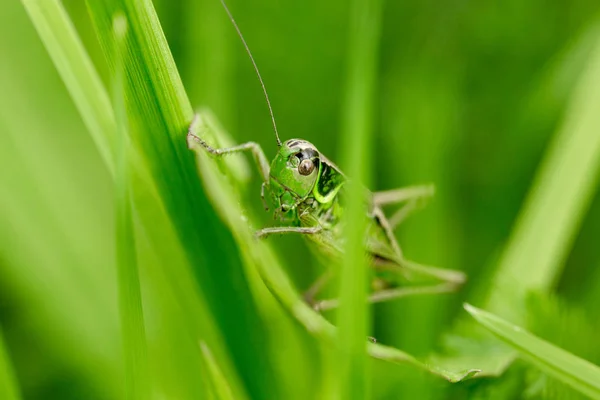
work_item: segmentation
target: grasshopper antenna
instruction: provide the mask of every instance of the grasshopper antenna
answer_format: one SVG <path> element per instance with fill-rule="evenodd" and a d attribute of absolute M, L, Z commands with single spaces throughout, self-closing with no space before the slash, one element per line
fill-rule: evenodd
<path fill-rule="evenodd" d="M 269 98 L 266 88 L 256 63 L 248 46 L 237 24 L 225 2 L 225 0 L 220 0 L 221 3 L 229 17 L 233 25 L 236 30 L 238 35 L 241 40 L 250 59 L 252 63 L 259 80 L 267 103 L 273 126 L 278 147 L 281 147 L 282 143 L 279 137 L 274 115 Z"/>

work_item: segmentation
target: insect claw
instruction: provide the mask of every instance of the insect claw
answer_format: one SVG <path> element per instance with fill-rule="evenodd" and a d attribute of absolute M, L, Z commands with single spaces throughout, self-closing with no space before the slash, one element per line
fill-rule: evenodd
<path fill-rule="evenodd" d="M 263 206 L 265 210 L 265 211 L 269 211 L 269 208 L 265 198 L 265 188 L 266 184 L 264 181 L 263 184 L 261 186 L 261 198 Z"/>
<path fill-rule="evenodd" d="M 315 302 L 312 306 L 313 310 L 318 313 L 321 313 L 322 309 L 321 306 L 321 302 Z"/>
<path fill-rule="evenodd" d="M 190 132 L 188 132 L 187 137 L 187 141 L 188 149 L 192 149 L 193 144 L 193 140 L 194 141 L 198 139 L 195 135 Z"/>
<path fill-rule="evenodd" d="M 317 311 L 317 303 L 314 298 L 313 293 L 307 292 L 305 292 L 302 296 L 304 301 L 312 308 L 316 311 Z"/>

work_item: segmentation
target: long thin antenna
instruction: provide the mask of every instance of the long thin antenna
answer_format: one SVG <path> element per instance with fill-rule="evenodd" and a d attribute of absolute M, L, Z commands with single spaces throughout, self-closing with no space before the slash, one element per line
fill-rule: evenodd
<path fill-rule="evenodd" d="M 281 141 L 279 137 L 274 115 L 269 98 L 266 88 L 256 63 L 248 46 L 237 24 L 225 2 L 225 0 L 219 0 L 224 8 L 237 32 L 237 33 L 243 44 L 249 57 L 251 60 L 261 85 L 269 110 L 278 146 L 282 145 Z"/>

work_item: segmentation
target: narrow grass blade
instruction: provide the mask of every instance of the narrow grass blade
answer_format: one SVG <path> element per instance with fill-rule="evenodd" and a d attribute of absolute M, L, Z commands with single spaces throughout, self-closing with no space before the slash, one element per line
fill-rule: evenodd
<path fill-rule="evenodd" d="M 61 3 L 55 0 L 21 0 L 51 58 L 62 78 L 91 135 L 109 170 L 113 173 L 116 165 L 116 131 L 115 120 L 109 97 L 95 69 Z"/>
<path fill-rule="evenodd" d="M 21 398 L 16 379 L 13 372 L 12 367 L 1 330 L 0 331 L 0 398 L 8 400 L 17 400 Z"/>
<path fill-rule="evenodd" d="M 258 397 L 265 397 L 272 371 L 262 356 L 263 325 L 260 321 L 244 275 L 238 252 L 231 237 L 210 206 L 200 183 L 192 155 L 186 145 L 186 131 L 192 119 L 192 110 L 151 0 L 104 0 L 87 2 L 94 27 L 111 69 L 115 68 L 114 43 L 111 33 L 112 19 L 116 13 L 122 13 L 127 20 L 129 28 L 126 40 L 127 55 L 125 63 L 126 77 L 126 103 L 132 142 L 139 150 L 150 172 L 158 196 L 175 231 L 189 269 L 195 273 L 191 286 L 199 293 L 185 293 L 190 304 L 200 297 L 210 313 L 214 322 L 208 323 L 197 320 L 198 311 L 188 309 L 190 330 L 200 339 L 205 340 L 219 359 L 237 396 L 241 396 L 244 386 Z M 217 332 L 223 337 L 229 352 L 218 343 Z M 154 222 L 150 219 L 141 222 L 147 226 Z M 239 372 L 244 385 L 236 378 Z M 178 281 L 177 286 L 190 284 Z M 166 268 L 170 260 L 164 259 Z M 261 367 L 255 368 L 258 361 Z"/>
<path fill-rule="evenodd" d="M 348 47 L 348 62 L 349 68 L 346 85 L 346 102 L 343 112 L 343 120 L 344 144 L 342 164 L 345 171 L 355 183 L 348 188 L 349 197 L 346 216 L 346 246 L 340 269 L 340 308 L 337 314 L 339 329 L 339 351 L 335 366 L 336 371 L 332 375 L 338 378 L 336 385 L 337 397 L 341 399 L 363 399 L 369 397 L 369 385 L 370 379 L 367 360 L 367 338 L 370 328 L 370 311 L 366 301 L 369 277 L 369 270 L 365 256 L 364 241 L 367 221 L 361 183 L 369 187 L 369 180 L 366 171 L 370 170 L 371 139 L 373 128 L 374 100 L 381 21 L 382 1 L 356 0 L 352 2 Z"/>
<path fill-rule="evenodd" d="M 509 240 L 504 249 L 497 268 L 488 286 L 479 291 L 486 309 L 522 325 L 526 325 L 526 299 L 529 292 L 549 293 L 555 285 L 577 232 L 597 186 L 600 169 L 600 117 L 595 106 L 600 100 L 600 38 L 596 37 L 596 43 L 574 89 L 564 122 L 552 140 L 540 165 L 529 194 L 523 206 Z M 443 365 L 463 365 L 467 363 L 483 370 L 482 375 L 499 375 L 511 364 L 516 352 L 491 338 L 481 329 L 474 329 L 472 321 L 460 320 L 447 344 L 457 356 L 448 357 Z M 481 345 L 473 346 L 474 341 L 457 340 L 458 336 L 465 335 L 479 341 Z M 440 358 L 431 358 L 435 362 L 442 362 Z"/>
<path fill-rule="evenodd" d="M 529 333 L 519 326 L 513 325 L 492 314 L 465 303 L 465 309 L 482 325 L 522 354 L 524 358 L 534 365 L 577 390 L 595 399 L 600 399 L 600 367 L 599 367 Z"/>
<path fill-rule="evenodd" d="M 125 361 L 125 387 L 127 399 L 145 399 L 150 397 L 151 390 L 148 374 L 147 348 L 135 241 L 131 209 L 130 156 L 127 123 L 124 94 L 124 64 L 125 38 L 127 34 L 127 23 L 122 15 L 116 15 L 113 21 L 113 29 L 115 38 L 116 64 L 113 88 L 113 104 L 115 112 L 119 139 L 118 144 L 118 154 L 115 187 L 116 232 L 117 276 L 119 290 L 119 302 L 123 350 Z"/>
<path fill-rule="evenodd" d="M 572 243 L 597 186 L 600 169 L 600 136 L 597 132 L 600 126 L 600 117 L 594 105 L 600 101 L 600 40 L 597 40 L 596 46 L 578 83 L 562 127 L 553 140 L 542 163 L 503 255 L 493 280 L 495 287 L 488 298 L 486 308 L 517 321 L 523 321 L 523 315 L 519 315 L 518 310 L 522 310 L 526 294 L 532 290 L 546 292 L 555 284 Z"/>
<path fill-rule="evenodd" d="M 210 349 L 205 342 L 201 342 L 200 345 L 204 360 L 206 364 L 209 377 L 214 394 L 216 400 L 231 400 L 235 399 L 227 381 Z"/>
<path fill-rule="evenodd" d="M 141 155 L 141 148 L 134 143 L 131 158 L 131 185 L 136 196 L 135 214 L 137 231 L 142 231 L 156 255 L 161 261 L 159 265 L 166 280 L 158 284 L 169 286 L 177 296 L 181 313 L 174 317 L 181 319 L 181 324 L 196 341 L 199 336 L 203 336 L 222 362 L 222 367 L 228 374 L 232 387 L 237 395 L 242 396 L 242 389 L 213 318 L 208 311 L 203 294 L 199 292 L 190 262 L 184 253 L 171 220 L 165 210 L 156 182 Z M 111 173 L 115 176 L 118 154 L 115 134 L 117 130 L 115 118 L 109 96 L 83 48 L 71 23 L 57 0 L 24 1 L 34 26 L 40 34 L 49 53 L 77 106 L 85 123 L 92 135 Z M 102 10 L 100 14 L 104 28 L 101 39 L 107 42 L 109 57 L 114 57 L 112 19 L 116 12 L 123 9 L 113 2 L 94 2 L 94 6 Z M 148 119 L 148 125 L 157 132 L 157 137 L 167 140 L 165 124 L 156 110 L 155 97 L 139 95 L 148 102 L 140 106 L 143 111 L 146 104 L 153 113 L 153 118 Z M 168 70 L 167 77 L 155 78 L 166 85 L 173 80 L 179 83 L 178 95 L 182 94 L 183 90 L 178 80 L 172 77 L 176 72 L 169 54 L 170 65 L 161 69 Z M 185 143 L 185 122 L 166 124 L 181 134 L 183 147 Z M 188 221 L 193 221 L 208 231 L 212 225 L 219 229 L 212 222 L 202 226 L 203 218 L 195 219 L 186 217 Z M 178 104 L 183 104 L 182 109 L 190 109 L 183 96 L 184 102 L 175 101 L 162 107 L 171 110 Z M 151 32 L 164 41 L 154 15 Z M 197 195 L 200 210 L 208 213 L 209 207 L 202 207 L 202 192 Z M 158 52 L 168 52 L 166 44 L 162 43 Z M 128 90 L 126 94 L 127 98 L 138 98 Z M 190 365 L 189 360 L 180 360 L 180 365 Z M 128 75 L 127 88 L 131 88 L 132 83 Z M 139 117 L 143 120 L 145 112 L 138 112 Z M 199 351 L 190 357 L 202 357 Z M 164 89 L 172 95 L 175 89 Z M 168 171 L 178 176 L 179 171 Z M 137 124 L 138 131 L 145 131 Z M 155 123 L 158 115 L 161 122 Z M 236 254 L 226 250 L 225 254 Z M 142 5 L 148 8 L 148 1 Z M 151 20 L 145 18 L 146 25 Z M 197 385 L 195 381 L 189 385 Z M 188 177 L 188 181 L 195 181 Z"/>

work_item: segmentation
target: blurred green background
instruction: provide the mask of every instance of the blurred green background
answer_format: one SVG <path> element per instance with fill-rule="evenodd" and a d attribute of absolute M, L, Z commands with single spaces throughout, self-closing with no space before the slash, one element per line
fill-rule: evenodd
<path fill-rule="evenodd" d="M 374 152 L 373 191 L 421 183 L 435 183 L 437 197 L 399 229 L 399 240 L 408 258 L 429 264 L 467 271 L 470 283 L 456 295 L 401 300 L 375 306 L 374 333 L 378 340 L 420 356 L 429 354 L 462 310 L 459 304 L 487 286 L 548 144 L 563 122 L 574 88 L 599 37 L 599 3 L 591 0 L 565 1 L 443 2 L 407 0 L 385 2 L 378 79 Z M 112 181 L 77 111 L 19 0 L 0 1 L 0 327 L 23 399 L 118 399 L 121 376 L 115 259 Z M 266 83 L 282 138 L 301 137 L 314 143 L 329 159 L 338 160 L 349 10 L 347 1 L 229 0 L 230 7 L 252 51 Z M 276 147 L 264 98 L 248 57 L 218 0 L 158 0 L 154 3 L 187 92 L 194 105 L 208 105 L 237 142 L 257 141 L 271 157 Z M 576 346 L 599 327 L 600 275 L 600 200 L 596 195 L 576 226 L 568 256 L 561 264 L 552 300 L 543 299 L 539 314 L 556 322 L 545 327 L 533 324 L 536 333 L 598 364 L 600 357 L 597 343 Z M 544 380 L 518 362 L 505 375 L 451 386 L 404 368 L 374 365 L 373 398 L 574 398 L 566 389 L 540 390 Z M 303 328 L 293 325 L 294 334 L 309 351 L 288 348 L 284 337 L 271 336 L 264 341 L 282 352 L 282 363 L 265 370 L 264 382 L 255 383 L 253 398 L 264 398 L 271 380 L 281 378 L 270 398 L 308 398 L 322 377 L 309 357 L 317 346 Z M 300 291 L 322 270 L 299 237 L 273 239 L 280 258 Z M 165 339 L 171 345 L 153 354 L 153 362 L 168 382 L 154 398 L 187 398 L 173 388 L 197 375 L 176 362 L 186 351 Z M 100 75 L 108 82 L 108 71 L 83 1 L 63 1 Z M 245 194 L 254 208 L 260 210 L 259 181 L 255 175 Z M 145 309 L 149 332 L 161 324 L 160 307 Z M 143 288 L 144 302 L 153 303 L 152 284 Z M 159 279 L 141 267 L 142 282 Z M 184 392 L 196 399 L 201 391 Z M 265 226 L 270 216 L 259 213 Z"/>

